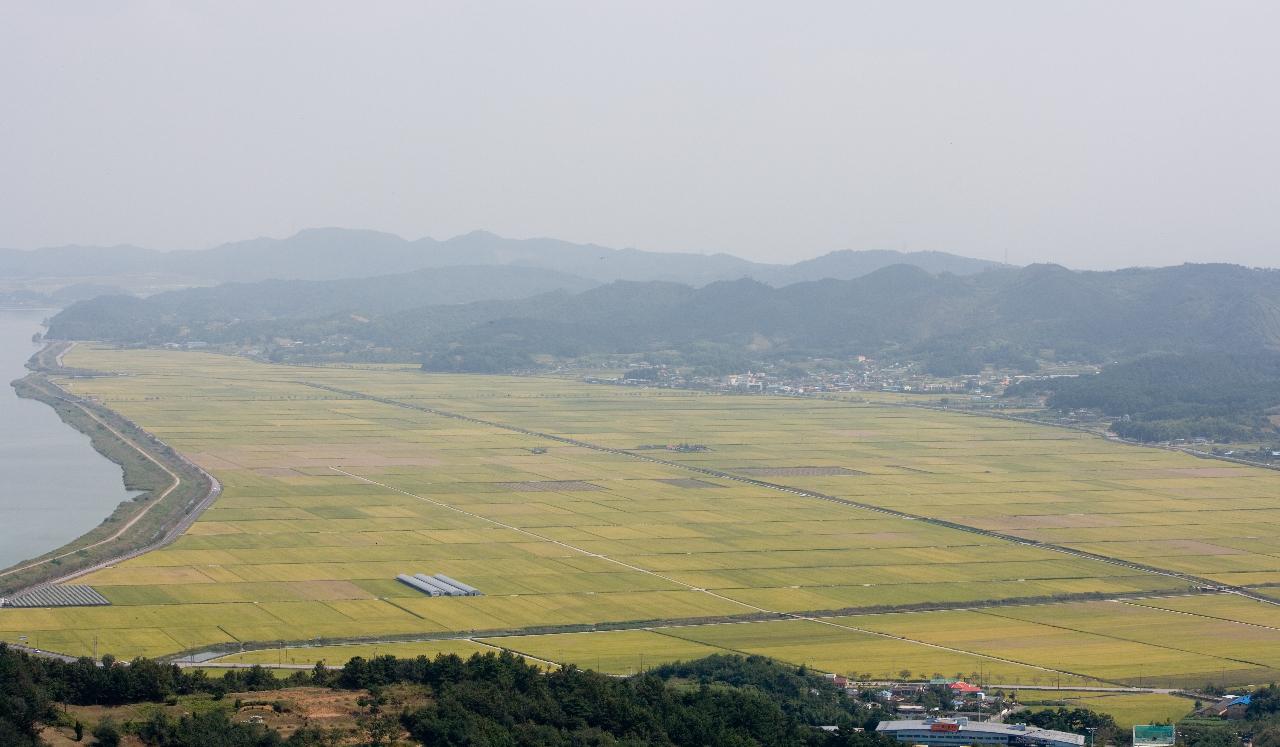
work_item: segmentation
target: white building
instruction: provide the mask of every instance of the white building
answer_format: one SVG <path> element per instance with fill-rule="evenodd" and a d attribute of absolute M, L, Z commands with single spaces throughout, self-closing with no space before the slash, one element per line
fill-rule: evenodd
<path fill-rule="evenodd" d="M 984 745 L 1009 745 L 1017 747 L 1083 747 L 1085 740 L 1084 736 L 1071 733 L 1049 730 L 1022 724 L 1006 724 L 990 722 L 971 722 L 966 718 L 944 719 L 929 718 L 921 720 L 901 720 L 880 722 L 877 727 L 878 732 L 894 737 L 897 741 L 914 745 L 935 745 L 941 747 L 978 747 Z"/>

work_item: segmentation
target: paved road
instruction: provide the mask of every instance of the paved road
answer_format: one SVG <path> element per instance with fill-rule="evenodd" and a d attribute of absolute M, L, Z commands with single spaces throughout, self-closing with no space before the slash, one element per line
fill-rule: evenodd
<path fill-rule="evenodd" d="M 78 660 L 74 657 L 47 651 L 14 643 L 6 643 L 9 648 L 26 653 L 32 656 L 43 658 L 52 659 L 69 663 L 77 661 Z"/>

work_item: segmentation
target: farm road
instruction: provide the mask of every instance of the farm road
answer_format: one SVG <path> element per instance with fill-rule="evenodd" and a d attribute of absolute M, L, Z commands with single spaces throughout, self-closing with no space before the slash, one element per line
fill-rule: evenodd
<path fill-rule="evenodd" d="M 1237 594 L 1266 604 L 1280 605 L 1277 601 L 1243 588 L 1223 585 L 1210 579 L 1147 565 L 1128 560 L 1075 549 L 1060 545 L 1029 540 L 1017 536 L 852 500 L 815 491 L 781 484 L 723 471 L 659 458 L 643 453 L 615 448 L 558 435 L 403 401 L 306 381 L 297 381 L 293 383 L 358 399 L 362 399 L 545 439 L 573 446 L 658 464 L 698 474 L 742 483 L 766 489 L 839 504 L 906 520 L 920 521 L 937 526 L 1064 554 L 1075 558 L 1097 561 L 1137 571 L 1178 579 L 1204 589 Z"/>

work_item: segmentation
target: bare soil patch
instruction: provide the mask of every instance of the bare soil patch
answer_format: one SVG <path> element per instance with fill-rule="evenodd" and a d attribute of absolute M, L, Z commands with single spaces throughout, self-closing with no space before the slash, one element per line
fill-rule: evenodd
<path fill-rule="evenodd" d="M 116 707 L 68 706 L 68 717 L 83 722 L 86 733 L 84 741 L 74 741 L 72 728 L 45 728 L 40 737 L 52 747 L 83 747 L 91 741 L 87 734 L 102 720 L 109 718 L 119 725 L 144 720 L 157 710 L 175 718 L 197 711 L 225 709 L 233 721 L 244 723 L 259 723 L 287 738 L 304 725 L 317 726 L 332 732 L 340 745 L 355 745 L 367 743 L 357 720 L 365 710 L 357 703 L 360 698 L 368 695 L 367 691 L 346 691 L 315 687 L 299 687 L 279 690 L 228 694 L 222 701 L 212 701 L 208 695 L 183 698 L 175 705 L 144 703 Z M 427 697 L 420 687 L 396 685 L 386 689 L 390 708 L 396 711 L 403 707 L 414 707 L 426 703 Z M 121 743 L 127 747 L 140 747 L 143 743 L 133 736 L 126 735 Z M 281 704 L 281 712 L 276 711 L 274 703 Z M 236 700 L 241 702 L 241 708 L 235 709 Z"/>

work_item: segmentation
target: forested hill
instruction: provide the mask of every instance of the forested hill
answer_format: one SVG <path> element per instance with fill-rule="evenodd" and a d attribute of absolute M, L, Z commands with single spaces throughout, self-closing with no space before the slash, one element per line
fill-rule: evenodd
<path fill-rule="evenodd" d="M 0 249 L 0 279 L 101 277 L 160 273 L 187 279 L 189 284 L 248 282 L 270 279 L 327 280 L 397 274 L 421 269 L 471 265 L 529 267 L 571 274 L 600 282 L 619 280 L 662 280 L 700 286 L 714 281 L 750 277 L 776 286 L 808 280 L 857 277 L 892 264 L 909 263 L 931 272 L 970 274 L 1001 266 L 994 262 L 938 252 L 839 251 L 792 265 L 757 263 L 726 254 L 674 253 L 613 248 L 547 238 L 509 239 L 482 230 L 444 240 L 425 238 L 410 241 L 392 234 L 374 231 L 329 228 L 305 230 L 285 239 L 262 238 L 227 243 L 204 250 L 160 252 L 131 246 L 101 247 L 66 246 L 27 251 Z"/>
<path fill-rule="evenodd" d="M 536 268 L 461 266 L 427 269 L 397 275 L 329 281 L 273 280 L 250 283 L 234 283 L 162 293 L 144 299 L 120 294 L 95 297 L 76 304 L 56 317 L 57 334 L 67 338 L 168 341 L 179 334 L 179 328 L 189 328 L 198 339 L 201 333 L 225 326 L 260 320 L 307 320 L 339 314 L 355 316 L 354 322 L 421 306 L 425 303 L 452 305 L 484 299 L 508 300 L 523 298 L 558 290 L 577 292 L 595 287 L 597 283 L 578 276 Z"/>
<path fill-rule="evenodd" d="M 446 305 L 438 294 L 423 294 L 421 306 L 379 314 L 372 303 L 343 305 L 338 314 L 317 306 L 313 315 L 277 306 L 270 315 L 253 312 L 269 302 L 238 297 L 252 287 L 237 289 L 233 303 L 203 303 L 200 293 L 189 291 L 143 300 L 115 298 L 77 304 L 55 317 L 49 334 L 54 337 L 151 344 L 195 340 L 218 344 L 259 345 L 283 336 L 355 357 L 372 348 L 409 361 L 420 355 L 432 369 L 498 371 L 530 367 L 535 356 L 570 357 L 593 353 L 641 353 L 671 350 L 686 363 L 734 367 L 759 359 L 866 354 L 917 359 L 939 374 L 973 372 L 985 362 L 1031 367 L 1036 357 L 1050 350 L 1057 358 L 1106 362 L 1159 353 L 1280 349 L 1280 272 L 1225 265 L 1199 265 L 1106 272 L 1075 272 L 1048 264 L 962 277 L 897 264 L 856 279 L 804 282 L 776 288 L 751 280 L 716 282 L 701 288 L 663 282 L 617 282 L 576 293 L 560 290 L 527 298 Z"/>
<path fill-rule="evenodd" d="M 1280 272 L 1219 265 L 1187 265 L 1171 268 L 1082 273 L 1045 265 L 965 277 L 933 275 L 913 267 L 893 266 L 854 280 L 807 282 L 775 289 L 747 280 L 714 284 L 697 290 L 675 285 L 617 283 L 572 296 L 538 298 L 512 304 L 477 304 L 468 316 L 432 307 L 387 316 L 372 331 L 381 345 L 405 340 L 440 367 L 470 369 L 466 355 L 547 353 L 556 356 L 672 349 L 694 355 L 709 348 L 742 357 L 871 355 L 918 359 L 941 375 L 973 372 L 987 362 L 1032 368 L 1035 357 L 1050 350 L 1056 358 L 1105 362 L 1160 352 L 1219 350 L 1240 351 L 1280 348 Z"/>
<path fill-rule="evenodd" d="M 1110 429 L 1123 437 L 1150 442 L 1198 438 L 1236 442 L 1275 437 L 1273 418 L 1280 410 L 1280 354 L 1273 352 L 1247 353 L 1204 353 L 1158 355 L 1110 366 L 1093 376 L 1027 382 L 1013 389 L 1009 394 L 1049 393 L 1048 405 L 1064 411 L 1084 408 L 1095 409 L 1114 419 Z"/>
<path fill-rule="evenodd" d="M 121 744 L 125 736 L 155 747 L 270 747 L 351 744 L 352 733 L 311 724 L 285 738 L 266 726 L 241 720 L 232 704 L 221 699 L 227 692 L 262 691 L 306 685 L 367 692 L 359 722 L 361 744 L 388 744 L 403 737 L 423 745 L 616 745 L 832 747 L 892 747 L 892 740 L 874 731 L 880 713 L 853 699 L 829 678 L 757 657 L 720 656 L 663 666 L 635 677 L 615 678 L 570 666 L 548 673 L 512 654 L 476 654 L 466 661 L 454 655 L 401 660 L 388 656 L 350 659 L 338 673 L 320 666 L 280 680 L 261 667 L 228 671 L 221 677 L 139 658 L 127 665 L 105 656 L 101 668 L 88 658 L 71 663 L 35 658 L 0 646 L 0 743 L 8 747 L 40 747 L 42 728 L 73 721 L 54 705 L 118 706 L 213 694 L 178 719 L 158 707 L 132 710 L 137 719 L 120 723 L 104 718 L 87 728 L 98 744 Z M 427 696 L 424 703 L 395 710 L 382 695 L 383 687 L 409 684 Z"/>

